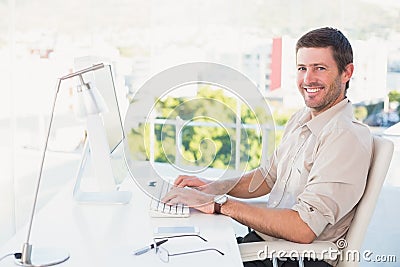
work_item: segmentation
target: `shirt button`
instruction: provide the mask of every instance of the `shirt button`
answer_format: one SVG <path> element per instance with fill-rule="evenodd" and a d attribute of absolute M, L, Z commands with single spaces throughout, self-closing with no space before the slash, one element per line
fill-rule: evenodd
<path fill-rule="evenodd" d="M 301 138 L 304 139 L 305 137 L 304 133 L 303 135 L 302 133 Z"/>

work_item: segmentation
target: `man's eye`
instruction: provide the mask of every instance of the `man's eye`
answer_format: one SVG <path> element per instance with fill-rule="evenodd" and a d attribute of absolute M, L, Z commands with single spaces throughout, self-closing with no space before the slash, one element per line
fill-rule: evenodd
<path fill-rule="evenodd" d="M 322 71 L 327 69 L 324 67 L 319 66 L 318 68 L 317 66 L 317 70 Z"/>
<path fill-rule="evenodd" d="M 305 71 L 307 69 L 304 67 L 298 67 L 298 71 Z"/>

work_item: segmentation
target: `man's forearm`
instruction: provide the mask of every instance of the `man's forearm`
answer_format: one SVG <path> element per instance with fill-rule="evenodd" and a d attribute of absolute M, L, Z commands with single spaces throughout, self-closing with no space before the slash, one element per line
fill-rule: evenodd
<path fill-rule="evenodd" d="M 250 198 L 263 196 L 269 193 L 270 189 L 264 180 L 263 175 L 259 168 L 245 174 L 239 178 L 234 179 L 230 180 L 227 180 L 226 185 L 229 185 L 228 191 L 229 195 L 241 198 Z"/>
<path fill-rule="evenodd" d="M 231 199 L 230 199 L 221 207 L 221 213 L 230 217 L 251 228 L 267 235 L 299 243 L 310 243 L 317 237 L 314 233 L 304 221 L 300 217 L 296 211 L 289 209 L 275 209 L 258 207 L 250 204 Z"/>

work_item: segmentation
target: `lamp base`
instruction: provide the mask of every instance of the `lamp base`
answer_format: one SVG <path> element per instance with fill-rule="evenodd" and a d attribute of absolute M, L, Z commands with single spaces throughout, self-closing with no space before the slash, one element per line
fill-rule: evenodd
<path fill-rule="evenodd" d="M 22 259 L 16 259 L 14 263 L 20 266 L 38 267 L 53 266 L 62 263 L 68 260 L 70 257 L 69 253 L 61 249 L 51 248 L 33 248 L 30 263 L 26 263 L 22 262 Z"/>

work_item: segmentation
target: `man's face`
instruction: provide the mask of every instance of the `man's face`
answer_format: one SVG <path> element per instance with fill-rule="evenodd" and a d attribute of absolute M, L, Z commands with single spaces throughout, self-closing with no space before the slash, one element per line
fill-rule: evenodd
<path fill-rule="evenodd" d="M 297 85 L 300 92 L 304 99 L 306 106 L 310 108 L 314 117 L 343 100 L 345 96 L 345 83 L 350 79 L 353 69 L 353 65 L 349 64 L 341 75 L 339 73 L 337 65 L 333 57 L 333 53 L 330 47 L 324 48 L 300 48 L 297 53 Z"/>

